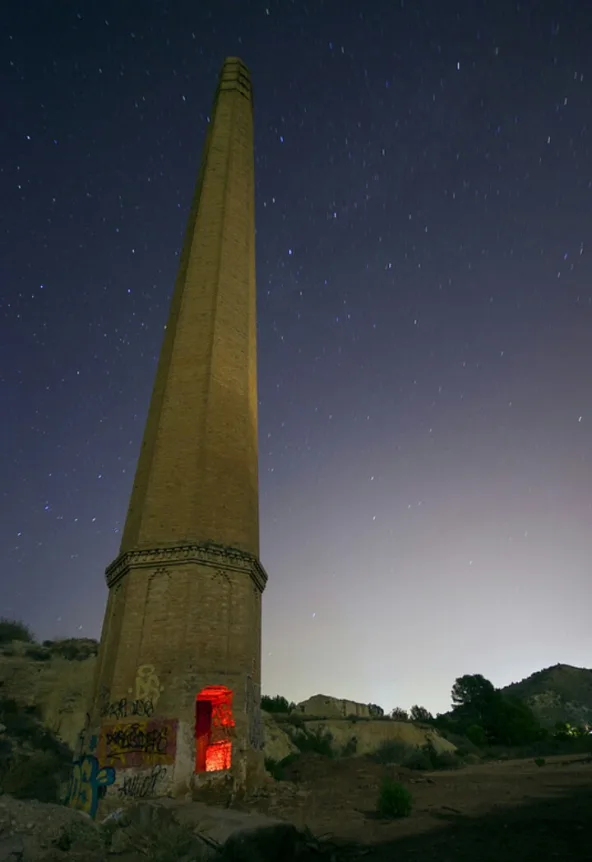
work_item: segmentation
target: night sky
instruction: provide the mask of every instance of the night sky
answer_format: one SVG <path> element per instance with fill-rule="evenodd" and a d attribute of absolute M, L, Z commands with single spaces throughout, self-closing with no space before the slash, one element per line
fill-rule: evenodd
<path fill-rule="evenodd" d="M 252 70 L 255 114 L 262 561 L 270 576 L 264 599 L 263 691 L 299 700 L 319 692 L 392 707 L 420 703 L 435 711 L 448 709 L 453 679 L 464 673 L 482 673 L 500 687 L 553 663 L 591 665 L 592 455 L 592 8 L 581 0 L 363 0 L 318 0 L 15 2 L 3 6 L 0 42 L 0 412 L 3 434 L 0 467 L 0 615 L 26 619 L 39 637 L 99 636 L 106 599 L 104 568 L 116 557 L 218 72 L 225 55 L 239 55 Z"/>

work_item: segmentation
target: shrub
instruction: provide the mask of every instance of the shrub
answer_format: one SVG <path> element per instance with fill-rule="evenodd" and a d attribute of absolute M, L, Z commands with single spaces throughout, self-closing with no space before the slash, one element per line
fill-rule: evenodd
<path fill-rule="evenodd" d="M 346 757 L 354 756 L 357 752 L 357 739 L 354 735 L 343 747 L 341 752 L 341 756 Z"/>
<path fill-rule="evenodd" d="M 295 753 L 291 753 L 291 754 L 279 761 L 273 758 L 265 758 L 265 766 L 266 770 L 275 780 L 280 781 L 284 779 L 284 769 L 288 767 L 298 759 L 299 754 Z"/>
<path fill-rule="evenodd" d="M 402 764 L 403 760 L 413 752 L 414 747 L 400 740 L 394 739 L 392 740 L 384 740 L 375 751 L 369 754 L 368 758 L 375 762 L 386 765 L 391 763 Z"/>
<path fill-rule="evenodd" d="M 42 802 L 60 803 L 60 784 L 65 777 L 65 765 L 57 754 L 46 752 L 36 752 L 27 756 L 21 755 L 11 760 L 0 779 L 3 792 L 10 794 L 19 799 L 36 799 Z"/>
<path fill-rule="evenodd" d="M 265 757 L 264 762 L 265 768 L 268 773 L 276 780 L 280 780 L 280 776 L 278 768 L 280 761 L 274 758 L 269 757 Z"/>
<path fill-rule="evenodd" d="M 333 735 L 328 731 L 320 727 L 311 732 L 301 731 L 293 735 L 293 741 L 302 753 L 311 752 L 320 754 L 327 757 L 333 757 L 334 752 L 332 747 L 333 739 Z"/>
<path fill-rule="evenodd" d="M 13 641 L 23 641 L 29 643 L 34 643 L 35 639 L 33 634 L 29 627 L 24 622 L 16 620 L 12 620 L 2 617 L 0 620 L 0 644 L 7 644 Z"/>
<path fill-rule="evenodd" d="M 35 706 L 22 706 L 12 699 L 1 699 L 0 704 L 0 722 L 6 727 L 6 734 L 21 745 L 36 749 L 40 752 L 53 754 L 64 763 L 72 763 L 72 753 L 68 746 L 51 733 L 41 722 L 39 708 Z"/>
<path fill-rule="evenodd" d="M 462 763 L 461 759 L 455 752 L 449 751 L 436 752 L 432 749 L 430 756 L 431 763 L 434 770 L 440 769 L 445 770 L 457 769 L 461 767 Z"/>
<path fill-rule="evenodd" d="M 300 729 L 304 728 L 305 723 L 303 718 L 301 714 L 296 713 L 292 713 L 286 718 L 286 723 Z"/>
<path fill-rule="evenodd" d="M 415 770 L 426 771 L 432 769 L 432 762 L 428 753 L 424 749 L 417 747 L 413 747 L 403 758 L 400 763 L 401 766 Z"/>
<path fill-rule="evenodd" d="M 64 638 L 66 639 L 48 640 L 43 642 L 42 646 L 48 650 L 50 654 L 59 656 L 68 660 L 77 661 L 82 661 L 97 655 L 99 646 L 98 642 L 93 639 Z"/>
<path fill-rule="evenodd" d="M 377 803 L 377 810 L 380 816 L 393 818 L 409 816 L 412 809 L 413 801 L 411 793 L 400 783 L 391 778 L 385 777 L 382 782 L 380 788 Z"/>
<path fill-rule="evenodd" d="M 457 753 L 460 757 L 464 757 L 470 754 L 475 755 L 479 757 L 481 753 L 481 749 L 465 735 L 463 735 L 449 731 L 439 732 L 446 739 L 456 746 Z"/>
<path fill-rule="evenodd" d="M 50 651 L 45 648 L 41 646 L 36 645 L 32 645 L 26 648 L 25 652 L 25 656 L 30 659 L 34 661 L 47 661 L 51 659 L 51 655 Z"/>
<path fill-rule="evenodd" d="M 542 757 L 538 757 L 534 759 L 534 763 L 538 766 L 536 767 L 542 767 L 546 765 L 546 759 Z"/>
<path fill-rule="evenodd" d="M 476 746 L 485 746 L 487 743 L 487 736 L 483 726 L 476 724 L 472 724 L 466 729 L 465 734 L 468 740 Z"/>

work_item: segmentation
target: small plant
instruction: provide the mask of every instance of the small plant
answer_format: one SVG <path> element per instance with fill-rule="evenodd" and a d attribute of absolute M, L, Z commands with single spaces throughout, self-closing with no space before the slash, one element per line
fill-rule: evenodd
<path fill-rule="evenodd" d="M 534 763 L 540 768 L 540 767 L 544 767 L 546 764 L 546 759 L 542 757 L 538 757 L 534 759 Z"/>
<path fill-rule="evenodd" d="M 413 802 L 412 794 L 400 783 L 389 777 L 385 777 L 382 782 L 380 788 L 377 803 L 377 810 L 380 816 L 392 818 L 406 817 L 411 813 Z"/>
<path fill-rule="evenodd" d="M 33 634 L 29 627 L 24 622 L 16 620 L 12 620 L 2 617 L 0 620 L 0 644 L 7 644 L 13 641 L 23 641 L 29 643 L 34 643 L 35 639 Z"/>

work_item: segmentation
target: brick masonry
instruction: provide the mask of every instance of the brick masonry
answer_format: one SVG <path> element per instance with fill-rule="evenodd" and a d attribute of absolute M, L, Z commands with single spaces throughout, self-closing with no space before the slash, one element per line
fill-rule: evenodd
<path fill-rule="evenodd" d="M 217 773 L 195 773 L 196 696 L 205 686 L 224 686 L 232 691 L 232 765 L 229 772 L 234 793 L 256 782 L 262 770 L 262 734 L 259 708 L 261 653 L 261 595 L 267 578 L 259 562 L 254 176 L 252 99 L 249 72 L 239 59 L 228 58 L 222 69 L 187 229 L 119 555 L 107 570 L 109 593 L 85 738 L 85 756 L 93 766 L 78 768 L 78 782 L 100 775 L 87 795 L 130 797 L 194 793 L 205 783 L 216 780 Z M 81 791 L 73 789 L 70 802 L 76 806 Z"/>

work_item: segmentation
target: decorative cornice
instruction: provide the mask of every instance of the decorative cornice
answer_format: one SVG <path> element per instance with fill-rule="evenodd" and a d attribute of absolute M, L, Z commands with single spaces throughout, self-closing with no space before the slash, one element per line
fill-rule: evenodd
<path fill-rule="evenodd" d="M 227 58 L 223 66 L 220 74 L 216 96 L 216 100 L 221 92 L 232 91 L 238 92 L 242 96 L 250 102 L 252 101 L 252 88 L 249 70 L 243 62 L 238 58 Z"/>
<path fill-rule="evenodd" d="M 106 569 L 107 587 L 112 588 L 130 569 L 174 566 L 190 562 L 219 569 L 238 571 L 249 575 L 258 589 L 263 592 L 268 576 L 259 560 L 254 554 L 234 548 L 212 543 L 185 543 L 155 548 L 144 548 L 127 551 L 119 555 Z"/>

